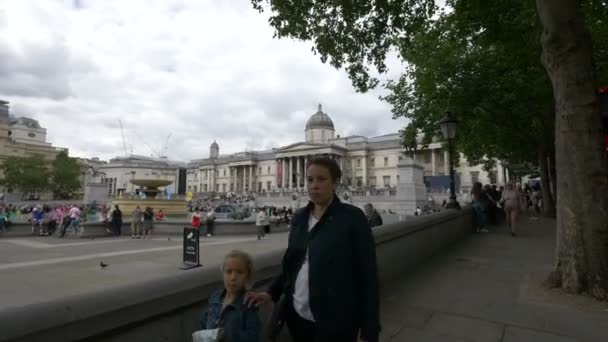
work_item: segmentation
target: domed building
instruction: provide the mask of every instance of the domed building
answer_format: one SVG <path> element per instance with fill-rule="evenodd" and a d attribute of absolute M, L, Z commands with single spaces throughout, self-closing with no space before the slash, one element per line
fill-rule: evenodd
<path fill-rule="evenodd" d="M 400 133 L 396 133 L 373 137 L 367 137 L 356 135 L 341 137 L 337 135 L 333 120 L 319 103 L 316 113 L 311 114 L 304 127 L 304 141 L 298 142 L 285 146 L 262 151 L 249 151 L 223 155 L 219 153 L 219 144 L 215 141 L 211 144 L 209 158 L 193 160 L 187 165 L 187 190 L 196 193 L 223 193 L 304 191 L 306 187 L 306 165 L 311 158 L 321 155 L 335 159 L 340 166 L 343 174 L 341 184 L 352 188 L 367 189 L 395 189 L 399 181 L 398 163 L 404 156 Z M 440 141 L 430 143 L 425 149 L 416 152 L 415 162 L 424 168 L 424 177 L 439 179 L 444 182 L 448 174 L 447 152 L 443 148 Z M 469 166 L 463 158 L 461 165 L 456 171 L 460 176 L 460 188 L 464 193 L 476 181 L 487 183 L 504 184 L 506 177 L 505 169 L 499 163 L 497 169 L 488 173 L 479 166 Z"/>
<path fill-rule="evenodd" d="M 334 138 L 335 131 L 333 122 L 330 116 L 322 111 L 322 106 L 320 103 L 318 106 L 318 111 L 310 117 L 306 124 L 305 129 L 305 141 L 312 143 L 327 143 Z"/>

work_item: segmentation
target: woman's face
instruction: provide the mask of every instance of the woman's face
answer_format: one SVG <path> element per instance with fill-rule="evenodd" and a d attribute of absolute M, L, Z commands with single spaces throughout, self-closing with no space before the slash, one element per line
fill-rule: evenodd
<path fill-rule="evenodd" d="M 328 168 L 320 165 L 312 164 L 314 165 L 309 166 L 307 172 L 307 187 L 309 196 L 311 201 L 316 204 L 328 204 L 332 199 L 336 190 L 336 184 L 332 178 Z"/>

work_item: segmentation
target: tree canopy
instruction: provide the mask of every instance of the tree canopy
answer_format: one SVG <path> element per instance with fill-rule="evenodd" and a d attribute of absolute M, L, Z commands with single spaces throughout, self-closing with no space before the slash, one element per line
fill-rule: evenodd
<path fill-rule="evenodd" d="M 73 194 L 73 193 L 81 188 L 80 179 L 80 168 L 75 158 L 70 158 L 66 152 L 62 150 L 56 157 L 52 164 L 52 189 L 56 197 L 63 198 L 70 198 Z"/>
<path fill-rule="evenodd" d="M 45 191 L 49 189 L 49 173 L 46 162 L 43 156 L 39 155 L 34 155 L 29 157 L 9 157 L 0 165 L 3 175 L 2 184 L 8 189 L 17 190 L 25 194 L 29 193 Z"/>

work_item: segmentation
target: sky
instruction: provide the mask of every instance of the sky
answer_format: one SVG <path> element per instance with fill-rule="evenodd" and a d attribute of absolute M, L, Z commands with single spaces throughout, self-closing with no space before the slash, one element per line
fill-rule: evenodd
<path fill-rule="evenodd" d="M 221 154 L 276 148 L 304 140 L 305 123 L 320 103 L 333 120 L 337 134 L 372 136 L 395 133 L 405 125 L 405 119 L 393 120 L 389 105 L 377 98 L 385 92 L 380 88 L 365 94 L 355 92 L 345 72 L 324 64 L 311 51 L 311 43 L 285 39 L 273 39 L 274 31 L 267 21 L 270 14 L 254 11 L 248 0 L 0 0 L 0 99 L 9 101 L 11 114 L 36 119 L 47 129 L 47 140 L 55 146 L 68 148 L 72 157 L 97 158 L 105 160 L 130 153 L 156 157 L 166 144 L 166 154 L 171 160 L 185 161 L 208 157 L 210 144 L 215 140 L 219 145 Z M 390 71 L 384 78 L 397 78 L 402 65 L 396 58 L 389 60 Z M 126 152 L 123 144 L 121 122 L 124 130 Z"/>

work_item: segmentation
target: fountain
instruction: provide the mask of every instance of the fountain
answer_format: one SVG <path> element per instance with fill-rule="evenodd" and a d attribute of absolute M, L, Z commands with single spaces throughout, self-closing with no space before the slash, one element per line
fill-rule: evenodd
<path fill-rule="evenodd" d="M 162 209 L 165 214 L 170 215 L 182 216 L 186 214 L 186 205 L 185 200 L 161 198 L 157 198 L 160 191 L 158 188 L 172 184 L 173 180 L 151 179 L 131 179 L 130 183 L 144 188 L 139 190 L 145 195 L 145 198 L 120 198 L 113 201 L 113 205 L 119 205 L 124 215 L 128 215 L 139 205 L 142 210 L 148 207 L 152 207 L 155 212 Z"/>

